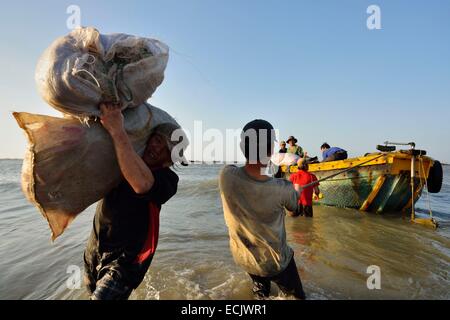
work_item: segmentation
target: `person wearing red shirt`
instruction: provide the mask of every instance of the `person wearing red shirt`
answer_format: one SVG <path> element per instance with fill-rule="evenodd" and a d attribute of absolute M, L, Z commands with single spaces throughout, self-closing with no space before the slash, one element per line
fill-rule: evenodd
<path fill-rule="evenodd" d="M 317 184 L 304 188 L 301 193 L 301 196 L 299 197 L 298 208 L 297 212 L 290 213 L 295 217 L 300 215 L 304 215 L 307 217 L 313 217 L 313 206 L 312 208 L 313 192 L 318 197 L 320 193 L 319 187 L 319 183 L 317 182 Z M 290 180 L 293 184 L 296 190 L 298 191 L 304 186 L 312 183 L 316 181 L 318 181 L 316 176 L 313 174 L 308 172 L 308 165 L 302 157 L 298 162 L 298 171 L 290 176 Z"/>

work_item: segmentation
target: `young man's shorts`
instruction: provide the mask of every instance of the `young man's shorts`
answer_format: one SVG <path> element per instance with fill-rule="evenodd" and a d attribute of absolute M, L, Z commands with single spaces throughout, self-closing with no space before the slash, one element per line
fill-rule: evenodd
<path fill-rule="evenodd" d="M 279 274 L 275 276 L 269 277 L 263 277 L 249 274 L 253 281 L 253 289 L 254 296 L 258 299 L 263 299 L 269 297 L 270 292 L 271 288 L 271 281 L 275 282 L 283 293 L 284 294 L 293 296 L 298 299 L 305 300 L 306 298 L 305 294 L 303 290 L 302 283 L 295 262 L 294 257 L 293 257 L 286 269 Z"/>
<path fill-rule="evenodd" d="M 303 215 L 307 217 L 313 217 L 313 206 L 311 205 L 299 205 L 299 210 L 302 214 Z"/>
<path fill-rule="evenodd" d="M 291 215 L 291 216 L 296 217 L 300 216 L 313 217 L 313 208 L 312 204 L 311 206 L 299 204 L 296 212 L 292 212 Z"/>

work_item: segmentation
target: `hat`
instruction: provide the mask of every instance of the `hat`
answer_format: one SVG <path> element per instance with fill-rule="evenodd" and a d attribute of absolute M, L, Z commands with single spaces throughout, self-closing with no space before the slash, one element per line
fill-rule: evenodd
<path fill-rule="evenodd" d="M 288 144 L 291 140 L 294 140 L 294 143 L 297 143 L 298 141 L 294 136 L 290 136 L 287 141 Z"/>
<path fill-rule="evenodd" d="M 172 159 L 173 163 L 179 163 L 184 166 L 188 166 L 188 162 L 184 155 L 184 149 L 189 143 L 186 134 L 178 124 L 172 123 L 164 123 L 154 128 L 153 134 L 158 134 L 166 138 L 168 147 L 170 152 L 172 153 L 173 149 L 176 146 L 180 143 L 186 141 L 183 148 L 179 150 L 179 154 L 175 155 L 172 154 Z M 178 137 L 178 141 L 173 139 L 177 139 Z"/>
<path fill-rule="evenodd" d="M 280 141 L 280 145 L 286 145 L 286 141 Z"/>

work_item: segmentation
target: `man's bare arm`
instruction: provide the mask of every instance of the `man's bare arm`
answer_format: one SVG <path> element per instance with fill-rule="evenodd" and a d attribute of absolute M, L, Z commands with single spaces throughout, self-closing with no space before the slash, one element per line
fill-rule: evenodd
<path fill-rule="evenodd" d="M 294 184 L 294 187 L 297 192 L 298 196 L 299 199 L 303 190 L 302 186 L 298 185 L 299 184 Z"/>
<path fill-rule="evenodd" d="M 151 171 L 144 161 L 135 151 L 124 128 L 123 120 L 123 116 L 119 107 L 111 104 L 102 104 L 100 107 L 102 112 L 101 121 L 102 124 L 112 137 L 119 165 L 122 173 L 124 177 L 137 194 L 143 194 L 149 191 L 153 187 L 154 181 L 154 177 Z"/>
<path fill-rule="evenodd" d="M 320 193 L 320 190 L 318 186 L 316 185 L 314 188 L 314 192 L 318 197 Z"/>

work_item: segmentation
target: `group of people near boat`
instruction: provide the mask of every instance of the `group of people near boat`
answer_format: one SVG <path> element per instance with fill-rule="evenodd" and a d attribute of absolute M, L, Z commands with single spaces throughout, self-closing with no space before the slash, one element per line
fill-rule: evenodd
<path fill-rule="evenodd" d="M 312 207 L 313 197 L 318 199 L 321 195 L 319 188 L 319 184 L 315 175 L 309 172 L 309 163 L 313 163 L 318 162 L 316 157 L 312 158 L 308 157 L 308 154 L 301 146 L 297 145 L 298 141 L 294 136 L 290 136 L 286 141 L 281 141 L 278 153 L 286 153 L 293 154 L 299 157 L 297 164 L 298 171 L 290 175 L 289 179 L 300 194 L 299 203 L 299 209 L 295 212 L 290 212 L 291 216 L 295 217 L 299 215 L 303 215 L 307 217 L 313 217 L 313 205 Z M 347 151 L 338 147 L 332 147 L 327 143 L 323 143 L 320 148 L 322 153 L 323 162 L 335 161 L 340 160 L 344 160 L 348 158 Z M 282 178 L 281 167 L 276 176 L 278 178 Z"/>
<path fill-rule="evenodd" d="M 110 135 L 115 148 L 119 166 L 123 176 L 123 182 L 113 190 L 98 204 L 91 234 L 84 254 L 86 286 L 92 300 L 125 300 L 141 283 L 153 259 L 158 244 L 160 211 L 162 206 L 176 194 L 179 180 L 178 176 L 171 168 L 177 161 L 187 166 L 181 153 L 177 159 L 171 154 L 175 146 L 183 140 L 172 142 L 172 133 L 178 128 L 163 126 L 157 128 L 151 136 L 143 156 L 138 155 L 133 148 L 124 128 L 124 119 L 118 105 L 102 104 L 101 123 Z M 306 160 L 300 163 L 300 171 L 291 177 L 291 181 L 270 177 L 263 173 L 274 150 L 275 134 L 273 126 L 265 120 L 254 120 L 245 126 L 242 133 L 241 149 L 247 161 L 244 167 L 226 165 L 220 173 L 219 184 L 225 221 L 229 232 L 230 248 L 235 261 L 248 274 L 253 283 L 253 292 L 256 298 L 267 298 L 271 290 L 271 282 L 275 282 L 283 293 L 299 299 L 306 299 L 292 249 L 287 243 L 285 224 L 286 210 L 297 216 L 304 214 L 312 216 L 312 207 L 308 201 L 314 191 L 318 195 L 318 184 L 309 189 L 301 187 L 317 180 L 314 175 L 309 174 Z M 246 133 L 255 130 L 258 137 L 257 141 L 247 138 Z M 289 139 L 292 149 L 304 154 L 301 148 L 295 147 L 296 139 Z"/>
<path fill-rule="evenodd" d="M 326 142 L 321 145 L 320 149 L 322 153 L 323 161 L 324 162 L 343 160 L 347 159 L 348 157 L 347 151 L 341 148 L 337 147 L 332 147 Z M 290 136 L 286 141 L 281 141 L 280 146 L 279 153 L 288 153 L 297 155 L 301 158 L 306 158 L 307 154 L 301 146 L 297 145 L 298 141 L 294 136 Z M 287 144 L 289 145 L 287 148 Z"/>

